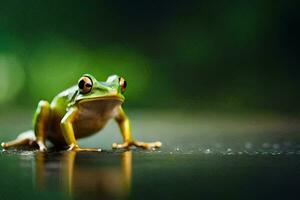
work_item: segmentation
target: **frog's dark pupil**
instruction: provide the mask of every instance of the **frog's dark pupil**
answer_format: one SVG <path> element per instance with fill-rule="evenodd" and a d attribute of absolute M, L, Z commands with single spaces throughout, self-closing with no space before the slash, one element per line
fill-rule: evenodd
<path fill-rule="evenodd" d="M 85 84 L 85 81 L 84 80 L 80 80 L 79 84 L 78 85 L 80 89 L 83 89 Z"/>
<path fill-rule="evenodd" d="M 89 83 L 85 83 L 87 84 L 85 86 L 89 88 L 93 86 Z"/>
<path fill-rule="evenodd" d="M 127 86 L 127 82 L 125 80 L 124 83 L 123 87 L 126 88 Z"/>

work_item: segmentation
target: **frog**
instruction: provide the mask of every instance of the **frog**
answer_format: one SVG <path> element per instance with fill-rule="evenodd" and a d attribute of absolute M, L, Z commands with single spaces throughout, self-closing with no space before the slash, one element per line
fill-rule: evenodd
<path fill-rule="evenodd" d="M 127 87 L 127 82 L 124 77 L 116 75 L 111 75 L 104 81 L 98 81 L 92 74 L 83 74 L 76 84 L 56 95 L 50 103 L 44 99 L 39 102 L 33 118 L 33 129 L 22 133 L 15 139 L 11 141 L 0 143 L 4 150 L 11 148 L 17 148 L 21 146 L 35 146 L 39 151 L 44 152 L 48 150 L 46 141 L 50 141 L 55 148 L 62 149 L 69 151 L 101 151 L 101 148 L 81 148 L 76 140 L 90 136 L 102 130 L 109 121 L 113 119 L 117 122 L 123 139 L 122 143 L 112 143 L 112 149 L 127 149 L 134 145 L 136 148 L 151 149 L 160 148 L 162 143 L 158 141 L 154 142 L 143 142 L 133 139 L 131 132 L 131 125 L 128 117 L 123 108 L 123 104 L 125 100 L 124 94 Z"/>

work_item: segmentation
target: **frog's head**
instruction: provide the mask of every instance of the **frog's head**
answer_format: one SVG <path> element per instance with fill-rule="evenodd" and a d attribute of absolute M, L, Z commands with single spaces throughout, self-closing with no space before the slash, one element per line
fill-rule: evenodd
<path fill-rule="evenodd" d="M 83 101 L 83 102 L 106 99 L 117 100 L 123 102 L 125 99 L 123 95 L 125 91 L 127 84 L 124 78 L 120 76 L 116 75 L 113 75 L 109 76 L 105 82 L 101 82 L 96 80 L 96 78 L 89 74 L 85 74 L 79 79 L 78 83 L 77 88 L 78 86 L 77 94 L 75 98 L 75 102 Z"/>

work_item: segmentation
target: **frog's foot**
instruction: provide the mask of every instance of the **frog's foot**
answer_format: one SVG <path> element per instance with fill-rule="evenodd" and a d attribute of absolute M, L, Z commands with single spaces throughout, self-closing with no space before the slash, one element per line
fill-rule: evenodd
<path fill-rule="evenodd" d="M 131 143 L 129 142 L 125 142 L 121 144 L 114 143 L 112 144 L 112 148 L 115 149 L 129 148 L 131 145 Z"/>
<path fill-rule="evenodd" d="M 44 142 L 39 140 L 37 141 L 36 142 L 39 147 L 39 151 L 43 152 L 47 151 L 47 148 Z"/>
<path fill-rule="evenodd" d="M 132 145 L 133 145 L 137 147 L 144 148 L 142 149 L 147 149 L 160 148 L 162 145 L 162 143 L 158 141 L 157 142 L 153 142 L 149 143 L 137 141 L 132 141 Z"/>
<path fill-rule="evenodd" d="M 29 139 L 20 139 L 22 140 L 17 139 L 15 140 L 14 140 L 6 142 L 2 142 L 1 145 L 4 150 L 5 148 L 5 150 L 9 148 L 21 146 L 25 145 L 29 145 L 30 141 Z"/>
<path fill-rule="evenodd" d="M 80 146 L 76 144 L 73 144 L 69 145 L 69 147 L 67 151 L 68 151 L 85 152 L 83 151 L 87 152 L 99 152 L 103 151 L 101 149 L 93 148 L 84 148 L 78 147 Z"/>
<path fill-rule="evenodd" d="M 14 140 L 6 142 L 2 142 L 1 145 L 4 150 L 8 149 L 9 148 L 23 146 L 32 146 L 36 143 L 35 141 L 35 137 L 33 132 L 32 131 L 28 131 L 21 134 Z"/>
<path fill-rule="evenodd" d="M 129 148 L 130 146 L 134 146 L 145 149 L 160 148 L 162 144 L 161 142 L 157 141 L 158 142 L 153 142 L 149 143 L 137 141 L 131 141 L 129 142 L 125 142 L 121 144 L 114 143 L 112 144 L 112 148 L 114 149 Z"/>

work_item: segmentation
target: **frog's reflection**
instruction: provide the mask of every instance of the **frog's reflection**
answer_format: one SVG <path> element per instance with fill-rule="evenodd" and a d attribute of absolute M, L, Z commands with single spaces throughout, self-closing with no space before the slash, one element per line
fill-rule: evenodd
<path fill-rule="evenodd" d="M 132 160 L 132 151 L 127 151 L 121 154 L 89 153 L 64 152 L 63 154 L 53 155 L 49 155 L 42 153 L 36 153 L 36 187 L 47 190 L 51 188 L 59 186 L 70 195 L 75 198 L 84 199 L 88 197 L 88 199 L 124 199 L 128 197 L 131 183 L 131 172 L 132 168 L 131 164 Z"/>

